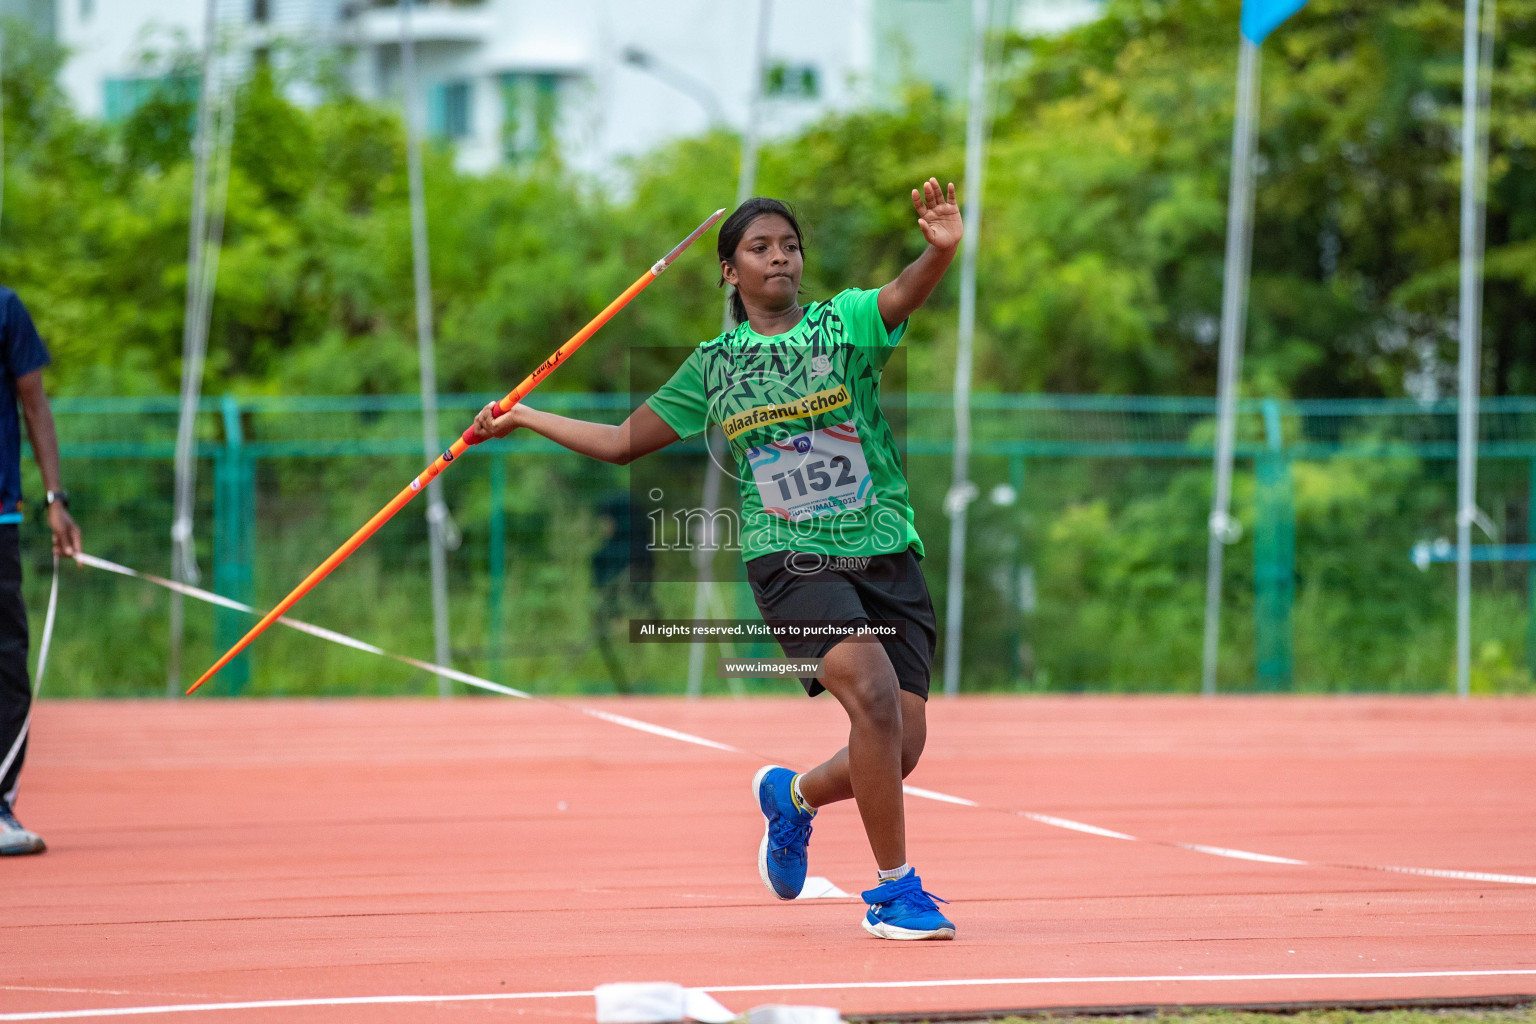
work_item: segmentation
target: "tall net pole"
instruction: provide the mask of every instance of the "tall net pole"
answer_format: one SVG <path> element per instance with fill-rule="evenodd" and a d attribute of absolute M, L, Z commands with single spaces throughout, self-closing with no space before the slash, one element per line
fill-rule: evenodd
<path fill-rule="evenodd" d="M 718 546 L 716 534 L 716 514 L 719 508 L 723 474 L 720 463 L 731 456 L 723 434 L 718 429 L 708 432 L 706 439 L 710 455 L 702 494 L 703 530 L 694 558 L 698 574 L 692 615 L 697 620 L 707 616 L 713 592 L 713 559 Z M 736 203 L 737 208 L 754 193 L 759 149 L 758 118 L 766 59 L 772 0 L 760 0 L 746 120 L 743 131 Z M 698 698 L 702 693 L 705 647 L 702 642 L 690 646 L 686 693 L 689 698 Z M 736 325 L 731 310 L 731 293 L 727 292 L 720 325 L 722 334 Z"/>
<path fill-rule="evenodd" d="M 1479 31 L 1479 0 L 1466 0 L 1464 17 L 1463 120 L 1461 136 L 1460 261 L 1458 347 L 1458 475 L 1456 578 L 1456 683 L 1458 696 L 1465 698 L 1470 695 L 1470 652 L 1471 528 L 1479 518 L 1476 493 L 1479 381 L 1487 148 L 1487 122 L 1496 0 L 1486 0 L 1487 12 Z"/>
<path fill-rule="evenodd" d="M 1240 39 L 1237 81 L 1236 115 L 1234 124 L 1219 356 L 1217 433 L 1214 460 L 1214 492 L 1208 524 L 1208 566 L 1202 670 L 1202 692 L 1208 696 L 1216 693 L 1224 547 L 1240 536 L 1240 525 L 1230 517 L 1230 507 L 1237 392 L 1241 374 L 1252 242 L 1253 192 L 1252 160 L 1256 133 L 1258 93 L 1258 46 L 1243 35 Z"/>
<path fill-rule="evenodd" d="M 945 697 L 954 697 L 959 693 L 962 656 L 965 570 L 968 506 L 978 491 L 970 479 L 968 466 L 971 438 L 970 409 L 977 284 L 976 280 L 983 193 L 987 115 L 986 70 L 986 37 L 989 25 L 989 0 L 973 0 L 964 194 L 964 233 L 962 244 L 957 356 L 953 392 L 955 427 L 951 485 L 943 503 L 950 522 L 943 681 Z"/>
<path fill-rule="evenodd" d="M 430 461 L 440 453 L 437 425 L 436 383 L 430 265 L 424 192 L 420 122 L 420 99 L 411 20 L 413 0 L 400 0 L 401 63 L 407 133 L 407 156 L 414 292 L 420 376 L 424 454 Z M 435 480 L 428 485 L 427 517 L 429 537 L 435 664 L 451 667 L 446 550 L 447 538 L 452 528 L 440 481 Z M 445 698 L 451 695 L 451 682 L 447 676 L 437 675 L 438 696 Z"/>

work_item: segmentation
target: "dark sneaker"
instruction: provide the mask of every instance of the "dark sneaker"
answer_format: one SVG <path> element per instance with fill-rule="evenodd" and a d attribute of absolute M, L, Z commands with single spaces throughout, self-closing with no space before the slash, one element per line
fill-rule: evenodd
<path fill-rule="evenodd" d="M 956 926 L 938 910 L 935 901 L 946 902 L 924 891 L 915 870 L 899 879 L 883 881 L 873 889 L 861 894 L 869 909 L 863 921 L 864 930 L 880 938 L 900 940 L 953 939 Z"/>
<path fill-rule="evenodd" d="M 802 811 L 793 799 L 792 786 L 795 773 L 786 768 L 769 765 L 759 770 L 753 779 L 752 788 L 766 823 L 758 857 L 760 876 L 766 887 L 779 899 L 792 900 L 799 895 L 806 879 L 808 859 L 807 850 L 814 811 Z"/>
<path fill-rule="evenodd" d="M 22 826 L 15 816 L 8 802 L 0 800 L 0 856 L 24 855 L 41 853 L 46 850 L 46 845 L 41 837 Z"/>

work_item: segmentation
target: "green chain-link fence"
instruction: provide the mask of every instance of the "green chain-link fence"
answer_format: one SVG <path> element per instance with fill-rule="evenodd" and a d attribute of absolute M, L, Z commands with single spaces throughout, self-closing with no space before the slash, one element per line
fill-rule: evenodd
<path fill-rule="evenodd" d="M 964 688 L 1022 690 L 1190 690 L 1197 689 L 1214 403 L 1209 399 L 978 394 L 973 407 L 973 473 L 980 494 L 971 508 Z M 1221 682 L 1223 690 L 1446 690 L 1451 682 L 1453 582 L 1440 539 L 1454 536 L 1455 404 L 1400 401 L 1253 402 L 1241 406 L 1235 512 L 1246 528 L 1227 560 Z M 532 690 L 681 692 L 687 650 L 625 641 L 628 615 L 691 616 L 693 591 L 685 561 L 654 586 L 594 583 L 624 517 L 645 528 L 629 497 L 629 471 L 574 456 L 534 436 L 482 444 L 442 479 L 462 542 L 450 555 L 455 664 Z M 269 607 L 421 468 L 420 408 L 415 396 L 207 398 L 201 407 L 197 539 L 204 586 L 242 601 Z M 80 399 L 55 401 L 66 479 L 90 552 L 151 572 L 168 573 L 175 399 Z M 1496 692 L 1530 689 L 1536 587 L 1524 545 L 1536 538 L 1536 399 L 1490 399 L 1483 405 L 1479 498 L 1498 536 L 1485 538 L 1475 576 L 1475 687 Z M 147 695 L 167 691 L 167 595 L 143 583 L 67 566 L 48 692 L 58 695 Z M 432 650 L 424 508 L 410 506 L 296 608 L 294 615 L 421 658 Z M 219 693 L 428 693 L 430 681 L 408 669 L 288 631 L 272 630 L 219 677 Z M 942 623 L 947 533 L 942 508 L 949 477 L 953 412 L 947 395 L 911 394 L 903 397 L 908 468 L 931 588 Z M 193 676 L 250 625 L 249 617 L 189 602 L 183 665 Z M 619 422 L 642 396 L 544 393 L 532 404 L 581 417 Z M 716 558 L 721 586 L 713 617 L 756 616 L 735 552 Z M 47 586 L 46 530 L 34 516 L 25 532 L 34 620 Z M 698 440 L 651 458 L 673 460 L 681 488 L 703 487 L 704 447 Z M 444 444 L 490 396 L 458 395 L 440 398 Z M 745 691 L 795 692 L 796 684 L 764 681 Z M 28 494 L 41 493 L 29 468 Z"/>

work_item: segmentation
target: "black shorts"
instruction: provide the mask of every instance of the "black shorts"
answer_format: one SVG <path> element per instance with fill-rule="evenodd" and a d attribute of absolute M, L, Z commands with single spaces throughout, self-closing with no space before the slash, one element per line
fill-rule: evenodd
<path fill-rule="evenodd" d="M 902 689 L 928 699 L 931 670 L 936 644 L 936 618 L 916 551 L 910 547 L 903 552 L 868 556 L 829 556 L 799 552 L 774 552 L 746 562 L 748 579 L 764 621 L 768 624 L 790 621 L 852 626 L 861 622 L 882 620 L 904 623 L 903 635 L 895 639 L 881 639 Z M 779 643 L 788 658 L 821 658 L 844 637 L 820 637 L 798 641 L 780 636 Z M 801 682 L 811 697 L 825 691 L 818 679 L 802 677 Z"/>

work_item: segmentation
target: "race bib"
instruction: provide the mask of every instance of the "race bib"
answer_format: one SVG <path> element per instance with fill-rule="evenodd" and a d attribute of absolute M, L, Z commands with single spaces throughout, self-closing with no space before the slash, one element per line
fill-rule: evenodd
<path fill-rule="evenodd" d="M 750 447 L 746 453 L 764 511 L 795 522 L 879 503 L 871 485 L 870 472 L 856 427 L 850 421 L 792 436 L 765 446 Z"/>

